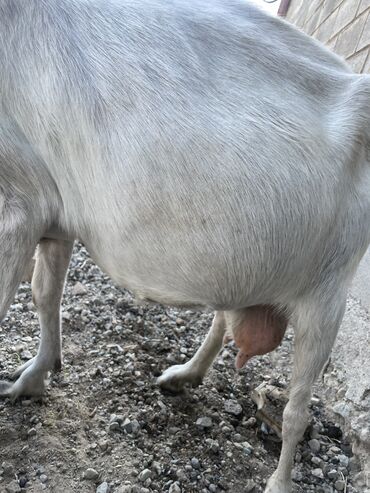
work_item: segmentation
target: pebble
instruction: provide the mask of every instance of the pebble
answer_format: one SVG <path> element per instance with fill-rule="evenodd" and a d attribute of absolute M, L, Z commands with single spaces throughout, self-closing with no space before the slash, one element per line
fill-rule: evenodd
<path fill-rule="evenodd" d="M 132 486 L 131 486 L 127 484 L 123 486 L 122 486 L 117 490 L 115 490 L 115 493 L 132 493 L 133 491 Z"/>
<path fill-rule="evenodd" d="M 34 428 L 30 428 L 32 429 L 29 429 L 27 433 L 28 437 L 31 437 L 36 435 L 37 433 L 36 429 Z"/>
<path fill-rule="evenodd" d="M 256 484 L 253 480 L 247 480 L 244 490 L 245 493 L 251 493 L 255 491 L 257 485 Z"/>
<path fill-rule="evenodd" d="M 303 478 L 303 476 L 302 472 L 297 470 L 298 469 L 293 469 L 292 474 L 292 479 L 296 482 L 301 482 Z"/>
<path fill-rule="evenodd" d="M 14 467 L 11 463 L 4 461 L 1 466 L 1 468 L 3 471 L 4 476 L 13 476 L 14 474 Z"/>
<path fill-rule="evenodd" d="M 85 479 L 94 481 L 95 480 L 99 477 L 99 473 L 94 469 L 92 468 L 88 468 L 85 472 L 84 476 L 85 478 Z"/>
<path fill-rule="evenodd" d="M 220 446 L 218 441 L 210 438 L 208 438 L 207 440 L 206 438 L 206 443 L 208 447 L 209 447 L 212 452 L 217 453 L 219 452 Z"/>
<path fill-rule="evenodd" d="M 118 422 L 114 421 L 109 424 L 109 431 L 115 431 L 120 430 L 120 424 Z"/>
<path fill-rule="evenodd" d="M 330 452 L 335 455 L 339 454 L 341 453 L 341 449 L 340 448 L 336 446 L 332 446 L 331 448 L 330 446 Z"/>
<path fill-rule="evenodd" d="M 249 428 L 254 427 L 257 423 L 257 419 L 254 417 L 250 417 L 249 420 L 248 418 L 244 424 L 247 428 Z"/>
<path fill-rule="evenodd" d="M 129 434 L 135 434 L 140 430 L 140 426 L 139 422 L 135 419 L 131 420 L 127 418 L 122 425 L 122 428 Z"/>
<path fill-rule="evenodd" d="M 117 422 L 120 426 L 124 420 L 124 417 L 121 415 L 112 414 L 110 417 L 109 421 L 110 423 Z"/>
<path fill-rule="evenodd" d="M 103 451 L 107 450 L 109 443 L 107 440 L 100 440 L 98 443 L 99 446 L 102 451 Z"/>
<path fill-rule="evenodd" d="M 115 493 L 133 493 L 133 490 L 131 486 L 129 485 L 124 485 L 122 486 L 116 490 L 115 489 Z"/>
<path fill-rule="evenodd" d="M 337 457 L 341 466 L 346 467 L 348 467 L 349 463 L 349 458 L 346 456 L 342 454 L 341 455 L 337 455 L 339 456 Z"/>
<path fill-rule="evenodd" d="M 314 456 L 313 458 L 312 456 L 311 462 L 315 465 L 321 468 L 321 470 L 323 466 L 323 462 L 321 458 L 319 457 Z"/>
<path fill-rule="evenodd" d="M 321 449 L 321 445 L 318 439 L 313 439 L 309 441 L 308 444 L 312 452 L 316 454 L 319 453 L 320 449 Z"/>
<path fill-rule="evenodd" d="M 185 473 L 183 469 L 178 469 L 176 472 L 176 476 L 179 481 L 185 482 L 187 479 L 186 473 Z M 191 466 L 190 469 L 191 470 L 192 470 Z"/>
<path fill-rule="evenodd" d="M 344 491 L 344 490 L 346 486 L 346 482 L 343 480 L 339 480 L 335 482 L 335 489 L 338 491 Z"/>
<path fill-rule="evenodd" d="M 48 480 L 48 479 L 47 475 L 43 474 L 41 474 L 39 478 L 42 483 L 46 483 Z"/>
<path fill-rule="evenodd" d="M 201 428 L 208 429 L 212 427 L 213 425 L 212 419 L 209 417 L 201 417 L 197 419 L 196 424 L 197 426 Z"/>
<path fill-rule="evenodd" d="M 338 478 L 338 474 L 336 470 L 333 469 L 331 470 L 327 473 L 328 478 L 334 480 L 336 480 Z"/>
<path fill-rule="evenodd" d="M 149 469 L 145 469 L 140 473 L 138 478 L 140 482 L 144 482 L 152 476 L 152 471 Z"/>
<path fill-rule="evenodd" d="M 28 360 L 32 359 L 33 355 L 32 354 L 29 350 L 26 350 L 22 351 L 22 352 L 20 356 L 22 360 Z"/>
<path fill-rule="evenodd" d="M 324 479 L 323 471 L 319 468 L 318 468 L 311 470 L 312 475 L 320 479 Z"/>
<path fill-rule="evenodd" d="M 78 282 L 73 286 L 72 290 L 72 294 L 76 296 L 81 295 L 83 295 L 87 293 L 87 289 L 86 288 L 81 282 Z"/>
<path fill-rule="evenodd" d="M 108 493 L 110 492 L 110 488 L 109 484 L 105 481 L 98 486 L 96 490 L 96 493 Z"/>
<path fill-rule="evenodd" d="M 191 465 L 193 469 L 200 469 L 200 463 L 198 459 L 196 458 L 192 458 L 191 461 Z"/>
<path fill-rule="evenodd" d="M 224 408 L 226 412 L 235 416 L 240 416 L 242 413 L 242 407 L 237 401 L 233 400 L 226 400 L 224 404 Z"/>
<path fill-rule="evenodd" d="M 178 483 L 176 482 L 172 484 L 169 489 L 169 493 L 181 493 L 181 489 Z"/>
<path fill-rule="evenodd" d="M 8 493 L 19 493 L 21 492 L 21 488 L 16 480 L 13 480 L 12 482 L 5 486 L 5 492 Z"/>

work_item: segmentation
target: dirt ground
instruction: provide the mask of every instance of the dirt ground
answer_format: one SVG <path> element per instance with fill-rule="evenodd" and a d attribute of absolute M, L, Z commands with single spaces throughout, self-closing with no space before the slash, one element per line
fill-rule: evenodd
<path fill-rule="evenodd" d="M 161 306 L 138 306 L 127 291 L 118 288 L 95 266 L 83 248 L 75 247 L 63 303 L 64 362 L 62 372 L 52 376 L 43 401 L 24 399 L 13 404 L 6 400 L 0 401 L 0 493 L 33 492 L 77 493 L 213 492 L 228 491 L 234 493 L 262 492 L 267 479 L 276 467 L 281 446 L 275 434 L 255 418 L 256 407 L 249 392 L 264 381 L 283 388 L 287 386 L 291 365 L 292 333 L 288 333 L 279 349 L 273 354 L 253 359 L 243 370 L 237 372 L 234 367 L 236 350 L 232 343 L 226 346 L 202 386 L 175 396 L 162 393 L 156 384 L 156 379 L 167 366 L 187 361 L 199 346 L 210 325 L 212 314 L 177 310 Z M 338 426 L 329 421 L 322 398 L 318 394 L 311 407 L 311 424 L 297 450 L 294 474 L 294 493 L 311 491 L 325 493 L 340 491 L 360 493 L 351 483 L 359 467 Z M 20 364 L 35 354 L 39 338 L 37 315 L 31 301 L 30 284 L 23 283 L 17 297 L 0 329 L 0 378 L 6 378 Z"/>

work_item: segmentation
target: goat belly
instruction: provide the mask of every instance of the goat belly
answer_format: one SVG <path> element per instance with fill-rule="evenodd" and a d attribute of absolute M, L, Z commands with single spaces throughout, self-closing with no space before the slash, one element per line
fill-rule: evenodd
<path fill-rule="evenodd" d="M 245 309 L 245 316 L 239 324 L 233 330 L 233 335 L 236 345 L 239 349 L 236 359 L 236 368 L 242 368 L 251 357 L 258 355 L 262 355 L 272 351 L 279 345 L 285 333 L 288 321 L 284 315 L 277 313 L 276 308 L 268 305 L 258 305 Z"/>

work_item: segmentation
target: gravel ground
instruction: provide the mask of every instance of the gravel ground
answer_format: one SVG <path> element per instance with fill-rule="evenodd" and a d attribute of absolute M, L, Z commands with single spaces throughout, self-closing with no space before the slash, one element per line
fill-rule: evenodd
<path fill-rule="evenodd" d="M 7 400 L 0 401 L 0 493 L 49 491 L 57 493 L 77 493 L 214 492 L 228 491 L 234 493 L 262 492 L 267 479 L 276 467 L 281 444 L 271 430 L 255 418 L 256 409 L 249 392 L 264 381 L 282 388 L 287 386 L 291 364 L 292 335 L 289 331 L 281 346 L 274 354 L 255 358 L 241 372 L 234 369 L 236 350 L 232 343 L 226 345 L 203 385 L 176 396 L 163 394 L 156 385 L 156 378 L 169 366 L 187 361 L 199 346 L 210 325 L 212 314 L 172 309 L 156 305 L 138 306 L 127 291 L 117 288 L 95 265 L 82 247 L 76 246 L 69 273 L 63 304 L 64 364 L 62 372 L 51 376 L 46 396 L 40 401 L 25 399 L 12 404 Z M 311 491 L 325 493 L 335 492 L 360 493 L 353 485 L 359 464 L 351 454 L 351 445 L 346 442 L 339 427 L 328 419 L 322 398 L 317 393 L 311 407 L 312 419 L 304 439 L 297 449 L 294 477 L 294 493 Z M 0 329 L 0 378 L 6 378 L 22 362 L 35 354 L 39 338 L 39 330 L 29 284 L 23 283 L 16 299 Z"/>

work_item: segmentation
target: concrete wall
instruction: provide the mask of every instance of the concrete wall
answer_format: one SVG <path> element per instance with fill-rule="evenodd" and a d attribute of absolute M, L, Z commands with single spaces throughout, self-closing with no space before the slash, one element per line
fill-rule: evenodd
<path fill-rule="evenodd" d="M 355 72 L 370 72 L 370 0 L 292 0 L 286 18 L 310 35 L 326 44 L 345 59 L 352 67 Z"/>

